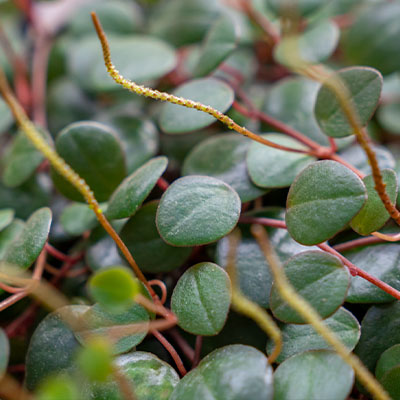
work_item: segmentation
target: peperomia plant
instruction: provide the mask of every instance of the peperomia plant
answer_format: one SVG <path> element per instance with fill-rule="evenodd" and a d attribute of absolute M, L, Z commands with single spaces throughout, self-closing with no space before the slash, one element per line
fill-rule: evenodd
<path fill-rule="evenodd" d="M 126 0 L 58 1 L 50 2 L 0 1 L 0 138 L 1 146 L 0 221 L 0 398 L 9 399 L 67 400 L 86 399 L 187 400 L 192 399 L 239 400 L 281 400 L 400 399 L 400 246 L 400 213 L 397 207 L 398 177 L 400 88 L 399 3 L 386 1 L 240 0 Z"/>

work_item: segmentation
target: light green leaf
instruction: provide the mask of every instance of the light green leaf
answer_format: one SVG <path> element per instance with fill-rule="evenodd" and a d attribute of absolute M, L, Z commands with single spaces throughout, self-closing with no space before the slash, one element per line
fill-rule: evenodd
<path fill-rule="evenodd" d="M 86 204 L 78 203 L 73 203 L 64 208 L 61 214 L 60 219 L 61 224 L 64 230 L 69 234 L 73 236 L 81 236 L 84 232 L 92 229 L 98 224 L 96 216 L 92 209 Z"/>
<path fill-rule="evenodd" d="M 14 216 L 15 213 L 13 209 L 9 208 L 5 208 L 7 209 L 1 209 L 0 212 L 0 231 L 4 230 L 4 229 L 12 223 Z"/>
<path fill-rule="evenodd" d="M 0 328 L 0 379 L 6 371 L 8 364 L 10 351 L 8 338 L 3 329 Z"/>

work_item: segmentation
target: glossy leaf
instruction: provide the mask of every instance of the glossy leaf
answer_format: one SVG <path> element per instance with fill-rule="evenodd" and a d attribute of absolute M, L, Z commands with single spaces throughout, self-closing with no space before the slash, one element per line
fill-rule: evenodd
<path fill-rule="evenodd" d="M 158 202 L 150 202 L 141 207 L 137 213 L 127 221 L 121 232 L 121 237 L 124 242 L 135 258 L 142 271 L 155 273 L 169 271 L 180 267 L 189 256 L 192 251 L 190 247 L 174 247 L 164 242 L 157 231 L 156 222 L 156 215 Z"/>
<path fill-rule="evenodd" d="M 116 135 L 112 129 L 102 124 L 91 122 L 78 122 L 68 126 L 57 136 L 56 143 L 56 150 L 64 159 L 87 183 L 93 191 L 98 201 L 102 202 L 107 200 L 125 176 L 125 165 L 124 156 L 119 142 Z M 62 194 L 71 199 L 77 201 L 83 201 L 81 194 L 68 182 L 53 170 L 52 176 L 53 181 L 57 188 Z"/>
<path fill-rule="evenodd" d="M 294 239 L 302 244 L 309 245 L 321 243 L 330 238 L 343 229 L 360 210 L 366 201 L 366 190 L 362 180 L 344 165 L 329 160 L 316 162 L 305 168 L 296 178 L 289 191 L 287 202 L 286 224 L 289 232 Z"/>
<path fill-rule="evenodd" d="M 225 112 L 232 104 L 234 100 L 234 92 L 226 83 L 214 78 L 204 78 L 190 81 L 178 87 L 173 93 L 174 95 L 185 98 L 190 100 L 197 101 L 210 106 L 221 112 Z M 163 106 L 160 116 L 160 125 L 164 132 L 174 134 L 184 133 L 200 129 L 209 126 L 217 120 L 214 117 L 206 113 L 196 110 L 187 108 L 177 105 L 166 103 Z"/>
<path fill-rule="evenodd" d="M 205 175 L 217 178 L 230 185 L 238 194 L 243 202 L 252 200 L 264 194 L 265 190 L 256 187 L 251 181 L 248 174 L 246 164 L 246 154 L 252 142 L 250 140 L 235 134 L 225 134 L 214 136 L 201 142 L 196 146 L 192 150 L 186 157 L 183 166 L 182 175 Z"/>
<path fill-rule="evenodd" d="M 235 226 L 239 218 L 241 206 L 240 197 L 230 186 L 218 179 L 204 176 L 188 176 L 177 180 L 170 186 L 161 198 L 156 219 L 157 227 L 161 236 L 167 243 L 177 246 L 199 245 L 213 242 L 228 234 Z"/>
<path fill-rule="evenodd" d="M 206 262 L 197 264 L 189 269 L 182 275 L 174 289 L 171 301 L 171 308 L 178 318 L 178 325 L 185 330 L 196 335 L 216 335 L 222 329 L 227 317 L 230 305 L 231 297 L 231 290 L 229 277 L 225 271 L 217 265 L 209 262 Z"/>
<path fill-rule="evenodd" d="M 319 91 L 315 105 L 315 114 L 318 122 L 322 129 L 328 136 L 335 137 L 344 137 L 353 134 L 354 132 L 335 92 L 329 85 L 337 85 L 341 91 L 345 90 L 340 88 L 340 83 L 335 83 L 337 79 L 344 85 L 349 96 L 347 100 L 352 106 L 357 114 L 357 118 L 362 126 L 366 125 L 373 114 L 379 102 L 383 81 L 381 74 L 375 69 L 363 67 L 352 67 L 340 70 L 334 75 L 328 78 L 327 83 L 322 85 Z"/>
<path fill-rule="evenodd" d="M 177 385 L 169 400 L 185 400 L 198 399 L 221 400 L 237 400 L 246 398 L 254 400 L 273 400 L 273 386 L 272 369 L 268 364 L 267 360 L 264 354 L 249 346 L 239 345 L 231 345 L 217 349 L 202 360 L 197 368 L 188 373 Z"/>
<path fill-rule="evenodd" d="M 159 157 L 151 160 L 137 170 L 123 181 L 113 194 L 108 204 L 106 216 L 111 219 L 117 219 L 130 217 L 135 213 L 157 183 L 157 181 L 166 169 L 168 161 L 166 157 Z"/>
<path fill-rule="evenodd" d="M 231 18 L 223 16 L 214 23 L 207 35 L 204 41 L 199 55 L 199 59 L 194 70 L 194 75 L 197 77 L 206 75 L 212 71 L 231 54 L 236 47 L 236 38 L 235 25 Z"/>
<path fill-rule="evenodd" d="M 375 370 L 375 374 L 378 380 L 379 380 L 389 371 L 393 368 L 400 365 L 400 344 L 396 344 L 383 352 L 379 359 Z"/>
<path fill-rule="evenodd" d="M 368 199 L 364 206 L 361 210 L 351 222 L 350 225 L 355 231 L 361 235 L 367 235 L 378 230 L 386 223 L 390 216 L 375 189 L 375 184 L 372 175 L 369 175 L 362 179 L 367 189 Z M 388 169 L 382 171 L 383 182 L 386 186 L 386 191 L 392 203 L 396 204 L 397 190 L 398 187 L 396 173 L 392 170 L 386 170 Z"/>
<path fill-rule="evenodd" d="M 345 400 L 349 394 L 353 385 L 354 379 L 354 373 L 351 367 L 343 361 L 341 357 L 334 352 L 323 350 L 318 351 L 310 351 L 298 354 L 284 361 L 277 369 L 274 374 L 274 400 L 299 399 L 326 399 Z"/>
<path fill-rule="evenodd" d="M 296 324 L 283 324 L 281 327 L 283 346 L 276 362 L 280 363 L 292 356 L 310 350 L 334 350 L 326 342 L 314 329 L 311 325 L 306 324 L 302 325 Z M 343 308 L 341 308 L 330 317 L 324 320 L 324 324 L 334 332 L 341 342 L 345 344 L 349 351 L 353 350 L 357 343 L 361 334 L 360 330 L 360 326 L 356 318 L 350 312 Z M 268 341 L 267 348 L 269 354 L 274 350 L 274 344 L 272 341 Z"/>
<path fill-rule="evenodd" d="M 316 159 L 306 154 L 285 151 L 266 146 L 256 142 L 252 142 L 249 149 L 246 160 L 250 177 L 256 185 L 265 188 L 277 188 L 290 186 L 298 173 L 311 162 Z M 307 148 L 294 139 L 282 134 L 267 134 L 261 136 L 273 142 L 290 148 L 307 150 Z"/>
<path fill-rule="evenodd" d="M 0 328 L 0 378 L 2 377 L 6 370 L 8 365 L 10 351 L 8 338 L 6 334 L 3 329 Z"/>
<path fill-rule="evenodd" d="M 13 209 L 5 208 L 7 209 L 1 209 L 0 212 L 0 231 L 4 230 L 6 227 L 10 225 L 13 220 L 15 214 Z"/>
<path fill-rule="evenodd" d="M 344 253 L 345 257 L 360 268 L 375 277 L 381 280 L 396 289 L 400 291 L 400 250 L 397 244 L 388 244 L 380 244 L 350 251 Z M 389 302 L 393 300 L 393 297 L 371 283 L 358 277 L 351 277 L 351 284 L 346 301 L 353 303 L 372 303 Z"/>
<path fill-rule="evenodd" d="M 307 251 L 294 256 L 288 260 L 284 267 L 287 278 L 298 294 L 311 304 L 312 307 L 319 313 L 322 318 L 325 318 L 332 314 L 342 305 L 345 300 L 349 284 L 349 274 L 342 264 L 339 259 L 327 253 L 316 251 Z M 292 323 L 305 323 L 303 317 L 293 310 L 285 300 L 280 295 L 278 290 L 273 283 L 271 291 L 270 302 L 271 309 L 275 317 L 282 321 Z"/>
<path fill-rule="evenodd" d="M 82 235 L 86 231 L 88 231 L 92 229 L 98 224 L 96 216 L 92 209 L 88 205 L 80 203 L 73 203 L 64 208 L 60 217 L 60 221 L 63 228 L 67 233 L 73 236 L 78 236 Z"/>
<path fill-rule="evenodd" d="M 13 241 L 8 248 L 4 257 L 4 261 L 18 266 L 22 268 L 28 268 L 34 262 L 41 252 L 47 240 L 50 228 L 52 217 L 52 211 L 48 208 L 41 208 L 31 215 L 31 216 L 26 222 L 23 230 Z"/>

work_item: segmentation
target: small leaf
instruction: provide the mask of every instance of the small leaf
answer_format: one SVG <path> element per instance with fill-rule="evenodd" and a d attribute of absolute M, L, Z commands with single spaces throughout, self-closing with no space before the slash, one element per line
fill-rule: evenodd
<path fill-rule="evenodd" d="M 57 376 L 52 376 L 44 381 L 39 387 L 35 398 L 38 400 L 76 400 L 79 396 L 79 391 L 75 382 L 71 378 L 66 375 L 55 375 Z"/>
<path fill-rule="evenodd" d="M 374 180 L 372 175 L 368 175 L 362 179 L 367 189 L 368 198 L 367 201 L 361 210 L 352 220 L 350 224 L 353 230 L 354 230 L 361 235 L 367 235 L 380 229 L 387 221 L 390 217 L 375 188 Z M 392 170 L 383 170 L 382 175 L 383 181 L 386 186 L 386 191 L 392 203 L 396 204 L 397 190 L 398 187 L 396 173 Z"/>
<path fill-rule="evenodd" d="M 111 310 L 123 310 L 131 306 L 136 295 L 141 292 L 140 284 L 130 271 L 123 267 L 115 267 L 104 270 L 101 270 L 91 277 L 89 281 L 89 290 L 94 299 L 102 305 L 102 306 Z"/>
<path fill-rule="evenodd" d="M 241 399 L 262 400 L 273 400 L 273 387 L 272 368 L 270 367 L 264 354 L 252 347 L 238 344 L 226 346 L 216 350 L 204 358 L 197 367 L 187 374 L 177 385 L 169 400 L 191 400 L 195 399 L 220 400 L 237 400 Z"/>
<path fill-rule="evenodd" d="M 383 352 L 379 359 L 375 371 L 375 375 L 379 381 L 388 371 L 390 371 L 393 367 L 400 366 L 400 344 L 396 344 Z"/>
<path fill-rule="evenodd" d="M 266 191 L 255 186 L 249 178 L 246 166 L 246 154 L 252 141 L 235 134 L 224 134 L 220 135 L 216 135 L 199 143 L 186 157 L 183 166 L 182 175 L 205 175 L 217 178 L 230 185 L 238 194 L 243 202 L 247 202 L 263 195 Z"/>
<path fill-rule="evenodd" d="M 305 168 L 296 178 L 289 191 L 287 202 L 286 224 L 289 232 L 294 239 L 302 244 L 309 245 L 321 243 L 332 237 L 343 229 L 360 210 L 366 201 L 366 189 L 361 179 L 345 166 L 334 161 L 326 160 L 316 162 Z"/>
<path fill-rule="evenodd" d="M 234 93 L 230 86 L 220 80 L 213 78 L 204 78 L 190 81 L 178 87 L 173 93 L 176 96 L 199 102 L 212 107 L 223 113 L 231 106 L 234 100 Z M 163 105 L 160 117 L 160 125 L 164 132 L 174 134 L 184 133 L 200 129 L 210 125 L 217 121 L 214 117 L 206 113 L 194 109 L 190 109 L 177 105 L 168 103 Z"/>
<path fill-rule="evenodd" d="M 205 176 L 188 176 L 177 180 L 170 186 L 161 198 L 156 219 L 157 227 L 161 236 L 167 243 L 177 246 L 199 245 L 214 242 L 227 234 L 236 226 L 241 210 L 241 203 L 238 194 L 228 185 L 218 179 Z"/>
<path fill-rule="evenodd" d="M 14 264 L 22 268 L 28 268 L 34 262 L 41 252 L 47 240 L 50 228 L 52 217 L 52 211 L 48 208 L 41 208 L 31 215 L 29 219 L 26 222 L 23 230 L 9 246 L 4 257 L 4 261 L 11 264 Z"/>
<path fill-rule="evenodd" d="M 108 204 L 106 216 L 111 219 L 118 219 L 130 217 L 135 213 L 157 183 L 157 181 L 166 169 L 168 161 L 166 157 L 158 157 L 149 161 L 124 180 L 119 186 L 113 194 Z"/>
<path fill-rule="evenodd" d="M 1 231 L 11 224 L 13 220 L 14 216 L 15 213 L 13 209 L 5 208 L 7 209 L 1 209 L 0 212 L 0 231 Z"/>
<path fill-rule="evenodd" d="M 276 362 L 280 363 L 292 356 L 296 354 L 311 350 L 333 350 L 329 344 L 319 335 L 311 325 L 306 324 L 302 325 L 296 324 L 283 324 L 281 327 L 283 346 Z M 361 334 L 360 330 L 360 326 L 356 318 L 350 312 L 343 308 L 341 308 L 330 317 L 324 320 L 324 324 L 333 331 L 343 344 L 345 344 L 349 351 L 353 350 L 357 343 Z M 268 341 L 267 346 L 268 354 L 271 354 L 275 345 L 272 341 Z"/>
<path fill-rule="evenodd" d="M 252 142 L 247 155 L 247 163 L 249 175 L 254 183 L 258 186 L 265 188 L 277 188 L 290 186 L 298 173 L 311 162 L 316 159 L 306 154 L 290 152 L 276 149 L 256 142 Z M 283 134 L 267 134 L 261 136 L 264 138 L 281 145 L 296 149 L 308 149 L 297 141 Z"/>
<path fill-rule="evenodd" d="M 331 84 L 335 84 L 335 80 L 340 79 L 342 83 L 347 89 L 349 96 L 347 100 L 353 107 L 362 126 L 365 126 L 373 114 L 379 102 L 383 81 L 381 74 L 375 69 L 363 67 L 351 67 L 339 71 L 326 80 Z M 335 92 L 325 82 L 319 90 L 315 106 L 315 114 L 318 122 L 322 129 L 328 136 L 335 137 L 342 137 L 354 134 L 354 132 L 344 112 Z"/>
<path fill-rule="evenodd" d="M 230 305 L 231 295 L 230 281 L 226 272 L 216 264 L 206 262 L 197 264 L 189 269 L 182 275 L 174 289 L 171 301 L 172 311 L 178 316 L 178 325 L 185 330 L 196 335 L 216 335 L 222 329 L 227 317 Z"/>
<path fill-rule="evenodd" d="M 341 357 L 334 352 L 323 350 L 317 351 L 310 351 L 298 354 L 284 361 L 276 370 L 274 374 L 274 400 L 301 399 L 326 399 L 345 400 L 350 392 L 354 382 L 354 373 L 351 367 L 343 361 Z"/>
<path fill-rule="evenodd" d="M 67 233 L 73 236 L 80 236 L 86 231 L 90 230 L 97 226 L 97 219 L 95 214 L 91 208 L 86 204 L 78 203 L 74 203 L 69 205 L 63 209 L 60 217 L 60 221 L 63 228 Z"/>
<path fill-rule="evenodd" d="M 109 197 L 114 191 L 125 176 L 125 166 L 124 155 L 116 135 L 111 128 L 101 124 L 92 122 L 78 122 L 67 126 L 57 137 L 56 142 L 56 149 L 59 154 L 87 183 L 94 192 L 95 196 L 99 202 L 107 201 Z M 64 195 L 72 200 L 84 202 L 81 194 L 66 180 L 53 170 L 52 175 L 53 181 L 58 190 Z"/>
<path fill-rule="evenodd" d="M 25 224 L 19 219 L 14 219 L 11 224 L 4 229 L 0 233 L 0 260 L 3 260 L 3 258 L 6 253 L 8 248 L 12 243 L 22 232 Z"/>
<path fill-rule="evenodd" d="M 236 37 L 235 26 L 231 18 L 224 16 L 214 22 L 204 41 L 199 55 L 199 59 L 194 70 L 194 76 L 198 77 L 206 75 L 210 73 L 230 55 L 237 46 Z"/>
<path fill-rule="evenodd" d="M 8 338 L 3 329 L 0 328 L 0 379 L 6 371 L 7 369 L 9 358 L 10 351 Z"/>
<path fill-rule="evenodd" d="M 345 269 L 339 259 L 327 253 L 316 251 L 307 251 L 294 256 L 288 260 L 284 267 L 287 278 L 298 294 L 311 304 L 323 319 L 334 313 L 343 303 L 346 297 L 350 279 L 348 271 Z M 303 317 L 293 310 L 285 300 L 280 295 L 274 283 L 271 290 L 270 303 L 271 309 L 275 317 L 282 321 L 292 323 L 305 323 Z"/>

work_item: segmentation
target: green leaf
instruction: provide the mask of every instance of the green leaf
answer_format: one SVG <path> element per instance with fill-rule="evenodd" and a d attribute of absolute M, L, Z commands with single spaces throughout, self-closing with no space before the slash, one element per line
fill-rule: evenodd
<path fill-rule="evenodd" d="M 238 194 L 228 185 L 219 179 L 203 176 L 188 176 L 174 181 L 161 198 L 156 219 L 157 227 L 161 236 L 167 243 L 177 246 L 186 246 L 206 244 L 216 241 L 230 232 L 236 226 L 241 210 L 241 203 Z"/>
<path fill-rule="evenodd" d="M 391 133 L 398 135 L 400 134 L 400 102 L 394 102 L 387 104 L 382 104 L 379 108 L 377 113 L 377 117 L 379 122 L 383 128 Z"/>
<path fill-rule="evenodd" d="M 400 378 L 400 365 L 397 365 L 397 366 L 393 368 L 384 375 L 380 380 L 380 382 L 383 386 L 389 395 L 391 399 L 395 400 L 399 400 L 400 398 L 400 388 L 399 384 Z"/>
<path fill-rule="evenodd" d="M 293 60 L 295 60 L 299 57 L 303 60 L 312 63 L 317 63 L 326 60 L 334 51 L 338 43 L 340 32 L 336 24 L 328 20 L 317 20 L 317 21 L 307 26 L 305 31 L 298 35 L 285 35 L 274 49 L 274 58 L 281 64 L 289 66 L 293 65 Z M 293 55 L 293 49 L 297 49 L 298 55 Z"/>
<path fill-rule="evenodd" d="M 217 265 L 209 262 L 206 262 L 197 264 L 189 269 L 182 275 L 174 289 L 171 301 L 171 308 L 178 318 L 178 325 L 185 330 L 196 335 L 215 335 L 219 333 L 225 323 L 229 310 L 231 298 L 231 290 L 229 277 L 225 271 Z"/>
<path fill-rule="evenodd" d="M 26 222 L 23 230 L 14 240 L 9 246 L 4 257 L 4 261 L 11 264 L 14 264 L 22 268 L 28 268 L 34 262 L 41 252 L 47 240 L 50 228 L 52 217 L 52 211 L 48 208 L 41 208 L 31 215 L 29 219 Z"/>
<path fill-rule="evenodd" d="M 164 242 L 157 231 L 156 222 L 156 216 L 158 201 L 146 203 L 133 217 L 132 216 L 124 226 L 120 234 L 122 239 L 135 258 L 142 271 L 155 273 L 162 272 L 166 272 L 180 267 L 190 255 L 192 250 L 190 247 L 174 247 Z"/>
<path fill-rule="evenodd" d="M 298 294 L 311 304 L 321 317 L 325 318 L 334 313 L 343 303 L 346 297 L 350 279 L 349 274 L 339 259 L 329 254 L 318 251 L 307 251 L 294 256 L 288 260 L 284 267 L 287 278 Z M 293 323 L 305 323 L 304 319 L 294 310 L 290 306 L 280 295 L 274 283 L 271 290 L 270 303 L 271 310 L 276 318 L 284 322 Z"/>
<path fill-rule="evenodd" d="M 344 45 L 345 54 L 352 64 L 367 65 L 379 69 L 383 75 L 389 74 L 400 70 L 400 43 L 398 40 L 400 33 L 400 27 L 398 23 L 400 16 L 400 4 L 396 2 L 371 5 L 363 10 L 356 19 L 345 36 Z M 379 35 L 375 34 L 379 31 Z"/>
<path fill-rule="evenodd" d="M 283 324 L 281 327 L 283 346 L 276 362 L 280 363 L 292 356 L 310 350 L 333 350 L 329 344 L 317 333 L 311 325 L 306 324 L 302 325 L 296 324 Z M 345 344 L 349 351 L 353 350 L 357 343 L 361 334 L 360 330 L 360 326 L 356 318 L 350 312 L 343 308 L 341 308 L 330 317 L 324 320 L 324 324 L 333 331 L 343 344 Z M 273 350 L 275 345 L 272 340 L 267 342 L 267 350 L 269 355 Z"/>
<path fill-rule="evenodd" d="M 56 142 L 56 149 L 59 154 L 87 183 L 94 192 L 95 196 L 99 202 L 107 201 L 124 177 L 126 173 L 124 155 L 116 135 L 112 129 L 104 125 L 93 122 L 79 122 L 68 125 L 57 137 Z M 82 195 L 68 182 L 56 172 L 53 169 L 52 174 L 53 181 L 58 190 L 64 195 L 72 200 L 79 201 L 83 201 Z"/>
<path fill-rule="evenodd" d="M 0 260 L 2 260 L 7 251 L 8 248 L 12 243 L 22 232 L 25 224 L 20 219 L 14 219 L 11 224 L 1 231 L 0 232 Z"/>
<path fill-rule="evenodd" d="M 182 175 L 205 175 L 217 178 L 230 185 L 238 194 L 243 202 L 251 201 L 264 194 L 265 190 L 259 188 L 254 185 L 249 178 L 246 166 L 246 154 L 252 142 L 250 140 L 235 134 L 223 134 L 214 136 L 201 142 L 196 146 L 192 150 L 185 159 L 182 170 Z"/>
<path fill-rule="evenodd" d="M 125 376 L 129 382 L 131 382 L 136 396 L 138 400 L 169 400 L 173 390 L 179 381 L 179 376 L 171 366 L 154 355 L 146 352 L 136 351 L 120 356 L 115 359 L 114 363 Z M 120 391 L 119 386 L 115 380 L 110 377 L 107 383 L 96 383 L 91 386 L 93 399 L 116 400 L 124 400 L 125 398 Z"/>
<path fill-rule="evenodd" d="M 76 383 L 69 377 L 65 375 L 59 375 L 55 376 L 52 376 L 44 381 L 39 387 L 35 398 L 38 400 L 76 400 L 79 396 L 79 392 Z"/>
<path fill-rule="evenodd" d="M 117 247 L 114 241 L 111 237 L 107 235 L 88 248 L 85 254 L 85 258 L 88 265 L 92 270 L 92 271 L 96 271 L 102 269 L 115 265 L 121 265 L 125 264 L 118 252 Z"/>
<path fill-rule="evenodd" d="M 400 365 L 400 344 L 396 344 L 383 352 L 379 359 L 375 370 L 375 374 L 378 380 L 379 380 L 389 371 L 393 368 Z"/>
<path fill-rule="evenodd" d="M 134 298 L 141 290 L 139 281 L 136 279 L 130 271 L 123 267 L 115 267 L 104 270 L 102 270 L 91 276 L 89 283 L 89 290 L 93 298 L 100 303 L 103 307 L 111 310 L 120 311 L 125 310 L 132 305 Z"/>
<path fill-rule="evenodd" d="M 109 201 L 106 216 L 110 219 L 117 219 L 126 218 L 132 216 L 137 210 L 149 194 L 156 184 L 158 180 L 167 167 L 168 161 L 166 157 L 159 157 L 151 160 L 141 167 L 123 181 L 116 190 Z"/>
<path fill-rule="evenodd" d="M 372 175 L 368 175 L 362 179 L 367 189 L 368 198 L 367 201 L 361 210 L 352 220 L 350 224 L 353 230 L 354 230 L 361 235 L 367 235 L 378 230 L 387 222 L 390 217 L 375 188 L 374 180 Z M 396 175 L 394 171 L 386 169 L 382 171 L 383 182 L 386 186 L 386 191 L 392 203 L 396 204 L 397 192 L 397 188 L 398 188 Z"/>
<path fill-rule="evenodd" d="M 147 333 L 147 328 L 143 329 L 139 332 L 127 334 L 128 333 L 113 331 L 112 335 L 108 336 L 107 334 L 112 332 L 108 328 L 139 323 L 145 323 L 149 321 L 149 315 L 143 307 L 133 302 L 129 307 L 120 312 L 109 312 L 107 308 L 101 307 L 101 304 L 96 304 L 88 309 L 83 315 L 85 321 L 85 325 L 83 331 L 76 332 L 75 334 L 80 343 L 84 345 L 86 340 L 91 337 L 101 337 L 109 343 L 113 347 L 109 351 L 114 355 L 123 353 L 130 350 L 141 342 L 145 337 Z"/>
<path fill-rule="evenodd" d="M 194 76 L 197 77 L 207 75 L 220 65 L 233 51 L 237 46 L 236 42 L 237 38 L 234 22 L 228 16 L 224 16 L 214 22 L 204 41 L 198 57 L 199 57 L 197 64 L 194 69 Z"/>
<path fill-rule="evenodd" d="M 86 231 L 90 230 L 97 226 L 97 219 L 95 214 L 91 208 L 86 204 L 78 203 L 74 203 L 69 205 L 64 208 L 61 214 L 60 219 L 61 224 L 64 230 L 69 234 L 73 236 L 80 236 Z"/>
<path fill-rule="evenodd" d="M 0 212 L 0 231 L 4 230 L 4 229 L 12 223 L 14 216 L 15 213 L 13 209 L 9 208 L 5 208 L 7 209 L 1 209 Z"/>
<path fill-rule="evenodd" d="M 289 191 L 287 202 L 286 224 L 289 232 L 294 239 L 302 244 L 309 245 L 321 243 L 329 239 L 342 230 L 360 210 L 366 201 L 366 189 L 361 179 L 345 166 L 333 161 L 325 160 L 313 163 L 304 169 L 296 178 Z"/>
<path fill-rule="evenodd" d="M 4 132 L 12 125 L 13 121 L 13 117 L 11 112 L 8 106 L 3 99 L 4 98 L 0 98 L 0 135 Z"/>
<path fill-rule="evenodd" d="M 0 379 L 6 371 L 8 364 L 10 351 L 8 338 L 3 329 L 0 328 Z"/>
<path fill-rule="evenodd" d="M 361 337 L 359 342 L 354 352 L 359 356 L 362 362 L 372 371 L 375 369 L 378 359 L 385 350 L 394 345 L 400 343 L 400 302 L 396 301 L 387 305 L 371 306 L 362 320 L 361 329 Z"/>
<path fill-rule="evenodd" d="M 212 107 L 223 113 L 231 106 L 234 100 L 234 93 L 230 86 L 220 80 L 213 78 L 204 78 L 202 79 L 192 80 L 178 87 L 173 93 L 176 96 L 199 102 Z M 193 109 L 186 108 L 175 104 L 167 103 L 162 106 L 162 110 L 160 116 L 160 125 L 164 132 L 174 134 L 184 133 L 200 129 L 210 125 L 217 121 L 214 117 L 206 113 Z"/>
<path fill-rule="evenodd" d="M 334 81 L 339 79 L 346 88 L 348 92 L 349 96 L 347 100 L 352 106 L 361 125 L 365 126 L 373 114 L 379 102 L 383 81 L 381 74 L 375 69 L 363 67 L 353 67 L 340 70 L 329 78 L 320 88 L 315 105 L 315 114 L 318 122 L 322 129 L 328 136 L 335 137 L 344 137 L 354 134 L 354 131 L 350 124 L 346 115 L 344 112 L 335 92 L 329 86 L 328 84 L 340 85 Z"/>
<path fill-rule="evenodd" d="M 253 182 L 257 185 L 264 188 L 277 188 L 290 186 L 298 173 L 306 166 L 316 159 L 306 154 L 290 152 L 276 149 L 256 142 L 252 142 L 247 155 L 247 165 L 249 174 Z M 307 148 L 294 139 L 282 134 L 267 134 L 261 136 L 264 138 L 281 145 L 296 149 L 302 149 L 307 150 Z"/>
<path fill-rule="evenodd" d="M 329 3 L 329 0 L 267 0 L 267 5 L 275 14 L 279 15 L 283 15 L 295 13 L 296 15 L 303 16 L 308 16 L 324 6 Z"/>
<path fill-rule="evenodd" d="M 237 400 L 241 399 L 264 400 L 273 400 L 273 392 L 272 369 L 268 364 L 267 360 L 264 354 L 257 350 L 251 347 L 238 344 L 224 347 L 217 349 L 202 360 L 199 365 L 185 376 L 177 385 L 169 400 L 189 400 L 196 399 L 219 400 Z"/>
<path fill-rule="evenodd" d="M 58 372 L 64 372 L 71 371 L 75 368 L 74 364 L 75 354 L 80 346 L 69 324 L 63 321 L 67 318 L 77 322 L 89 306 L 77 305 L 64 307 L 47 315 L 40 323 L 34 332 L 30 342 L 26 360 L 26 386 L 28 390 L 32 390 L 47 377 Z"/>
<path fill-rule="evenodd" d="M 379 279 L 396 289 L 400 291 L 400 252 L 397 244 L 380 244 L 345 252 L 344 255 L 353 263 L 366 272 Z M 374 303 L 389 302 L 393 300 L 392 296 L 366 280 L 358 277 L 351 277 L 351 284 L 346 301 L 353 303 Z"/>
<path fill-rule="evenodd" d="M 354 381 L 354 373 L 351 367 L 343 361 L 341 357 L 333 352 L 324 350 L 310 351 L 295 355 L 282 363 L 276 370 L 274 374 L 274 400 L 301 399 L 326 399 L 345 400 L 351 391 Z"/>

